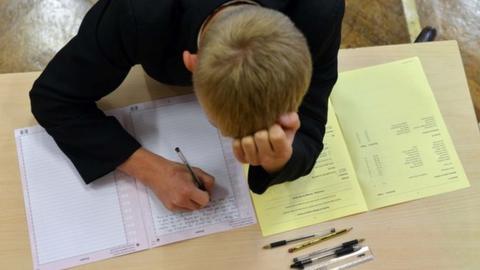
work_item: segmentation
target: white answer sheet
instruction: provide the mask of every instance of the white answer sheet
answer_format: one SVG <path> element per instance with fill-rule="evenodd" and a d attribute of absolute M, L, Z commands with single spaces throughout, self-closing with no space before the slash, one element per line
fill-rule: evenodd
<path fill-rule="evenodd" d="M 180 147 L 192 166 L 198 167 L 215 177 L 216 182 L 211 201 L 205 208 L 194 212 L 176 213 L 168 211 L 150 190 L 134 179 L 117 171 L 112 172 L 89 185 L 85 184 L 71 162 L 63 153 L 44 129 L 38 126 L 15 130 L 18 157 L 23 187 L 26 212 L 29 229 L 34 269 L 61 269 L 142 250 L 174 242 L 254 224 L 256 221 L 242 167 L 233 156 L 230 139 L 222 137 L 216 128 L 209 123 L 193 94 L 134 105 L 111 112 L 144 147 L 166 158 L 180 162 L 174 150 L 176 146 Z"/>

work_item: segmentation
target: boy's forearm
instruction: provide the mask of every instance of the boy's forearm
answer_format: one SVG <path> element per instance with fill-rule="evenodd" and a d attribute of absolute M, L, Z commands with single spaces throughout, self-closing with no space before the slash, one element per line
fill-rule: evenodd
<path fill-rule="evenodd" d="M 150 184 L 147 179 L 152 179 L 144 176 L 150 171 L 152 167 L 162 167 L 166 166 L 166 160 L 162 157 L 158 156 L 142 147 L 141 147 L 132 154 L 125 162 L 120 165 L 117 169 L 137 179 L 147 186 Z"/>

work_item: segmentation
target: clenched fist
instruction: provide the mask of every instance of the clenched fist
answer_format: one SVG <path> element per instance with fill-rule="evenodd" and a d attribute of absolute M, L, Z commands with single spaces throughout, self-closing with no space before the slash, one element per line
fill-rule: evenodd
<path fill-rule="evenodd" d="M 267 130 L 260 130 L 253 135 L 234 140 L 233 145 L 233 150 L 236 157 L 240 162 L 256 166 L 261 165 L 269 174 L 277 172 L 283 168 L 290 158 L 293 152 L 292 145 L 296 131 L 300 128 L 300 122 L 298 114 L 295 112 L 291 112 L 280 117 L 277 123 L 272 126 Z"/>

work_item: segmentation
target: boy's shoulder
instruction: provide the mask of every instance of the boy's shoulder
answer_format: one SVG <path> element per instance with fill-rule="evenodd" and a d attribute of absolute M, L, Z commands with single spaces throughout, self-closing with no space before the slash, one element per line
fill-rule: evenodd
<path fill-rule="evenodd" d="M 170 16 L 174 14 L 178 7 L 178 3 L 174 0 L 164 0 L 160 1 L 156 0 L 124 0 L 128 3 L 130 10 L 131 14 L 135 17 L 137 24 L 157 24 L 160 22 L 166 22 Z"/>
<path fill-rule="evenodd" d="M 312 54 L 316 55 L 325 49 L 333 42 L 338 39 L 339 39 L 341 24 L 345 10 L 345 0 L 297 0 L 295 1 L 288 1 L 292 3 L 287 8 L 285 12 L 305 36 L 309 44 Z"/>
<path fill-rule="evenodd" d="M 290 1 L 291 3 L 284 12 L 296 23 L 304 27 L 309 25 L 320 30 L 323 28 L 328 28 L 342 20 L 345 8 L 345 0 L 297 0 L 295 1 Z"/>

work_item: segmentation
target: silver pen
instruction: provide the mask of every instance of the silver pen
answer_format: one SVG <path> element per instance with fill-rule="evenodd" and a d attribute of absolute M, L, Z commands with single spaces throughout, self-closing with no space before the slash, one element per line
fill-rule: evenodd
<path fill-rule="evenodd" d="M 321 249 L 313 252 L 306 255 L 300 256 L 293 259 L 294 262 L 305 260 L 310 258 L 321 254 L 326 252 L 343 248 L 350 246 L 353 246 L 363 242 L 365 240 L 363 239 L 356 239 L 351 241 L 345 242 L 337 246 L 328 248 Z"/>
<path fill-rule="evenodd" d="M 311 264 L 313 264 L 324 261 L 331 258 L 341 257 L 355 252 L 361 249 L 361 247 L 357 246 L 350 246 L 336 250 L 333 250 L 324 254 L 319 257 L 315 257 L 306 259 L 301 261 L 298 261 L 294 263 L 290 266 L 291 268 L 302 269 Z"/>

